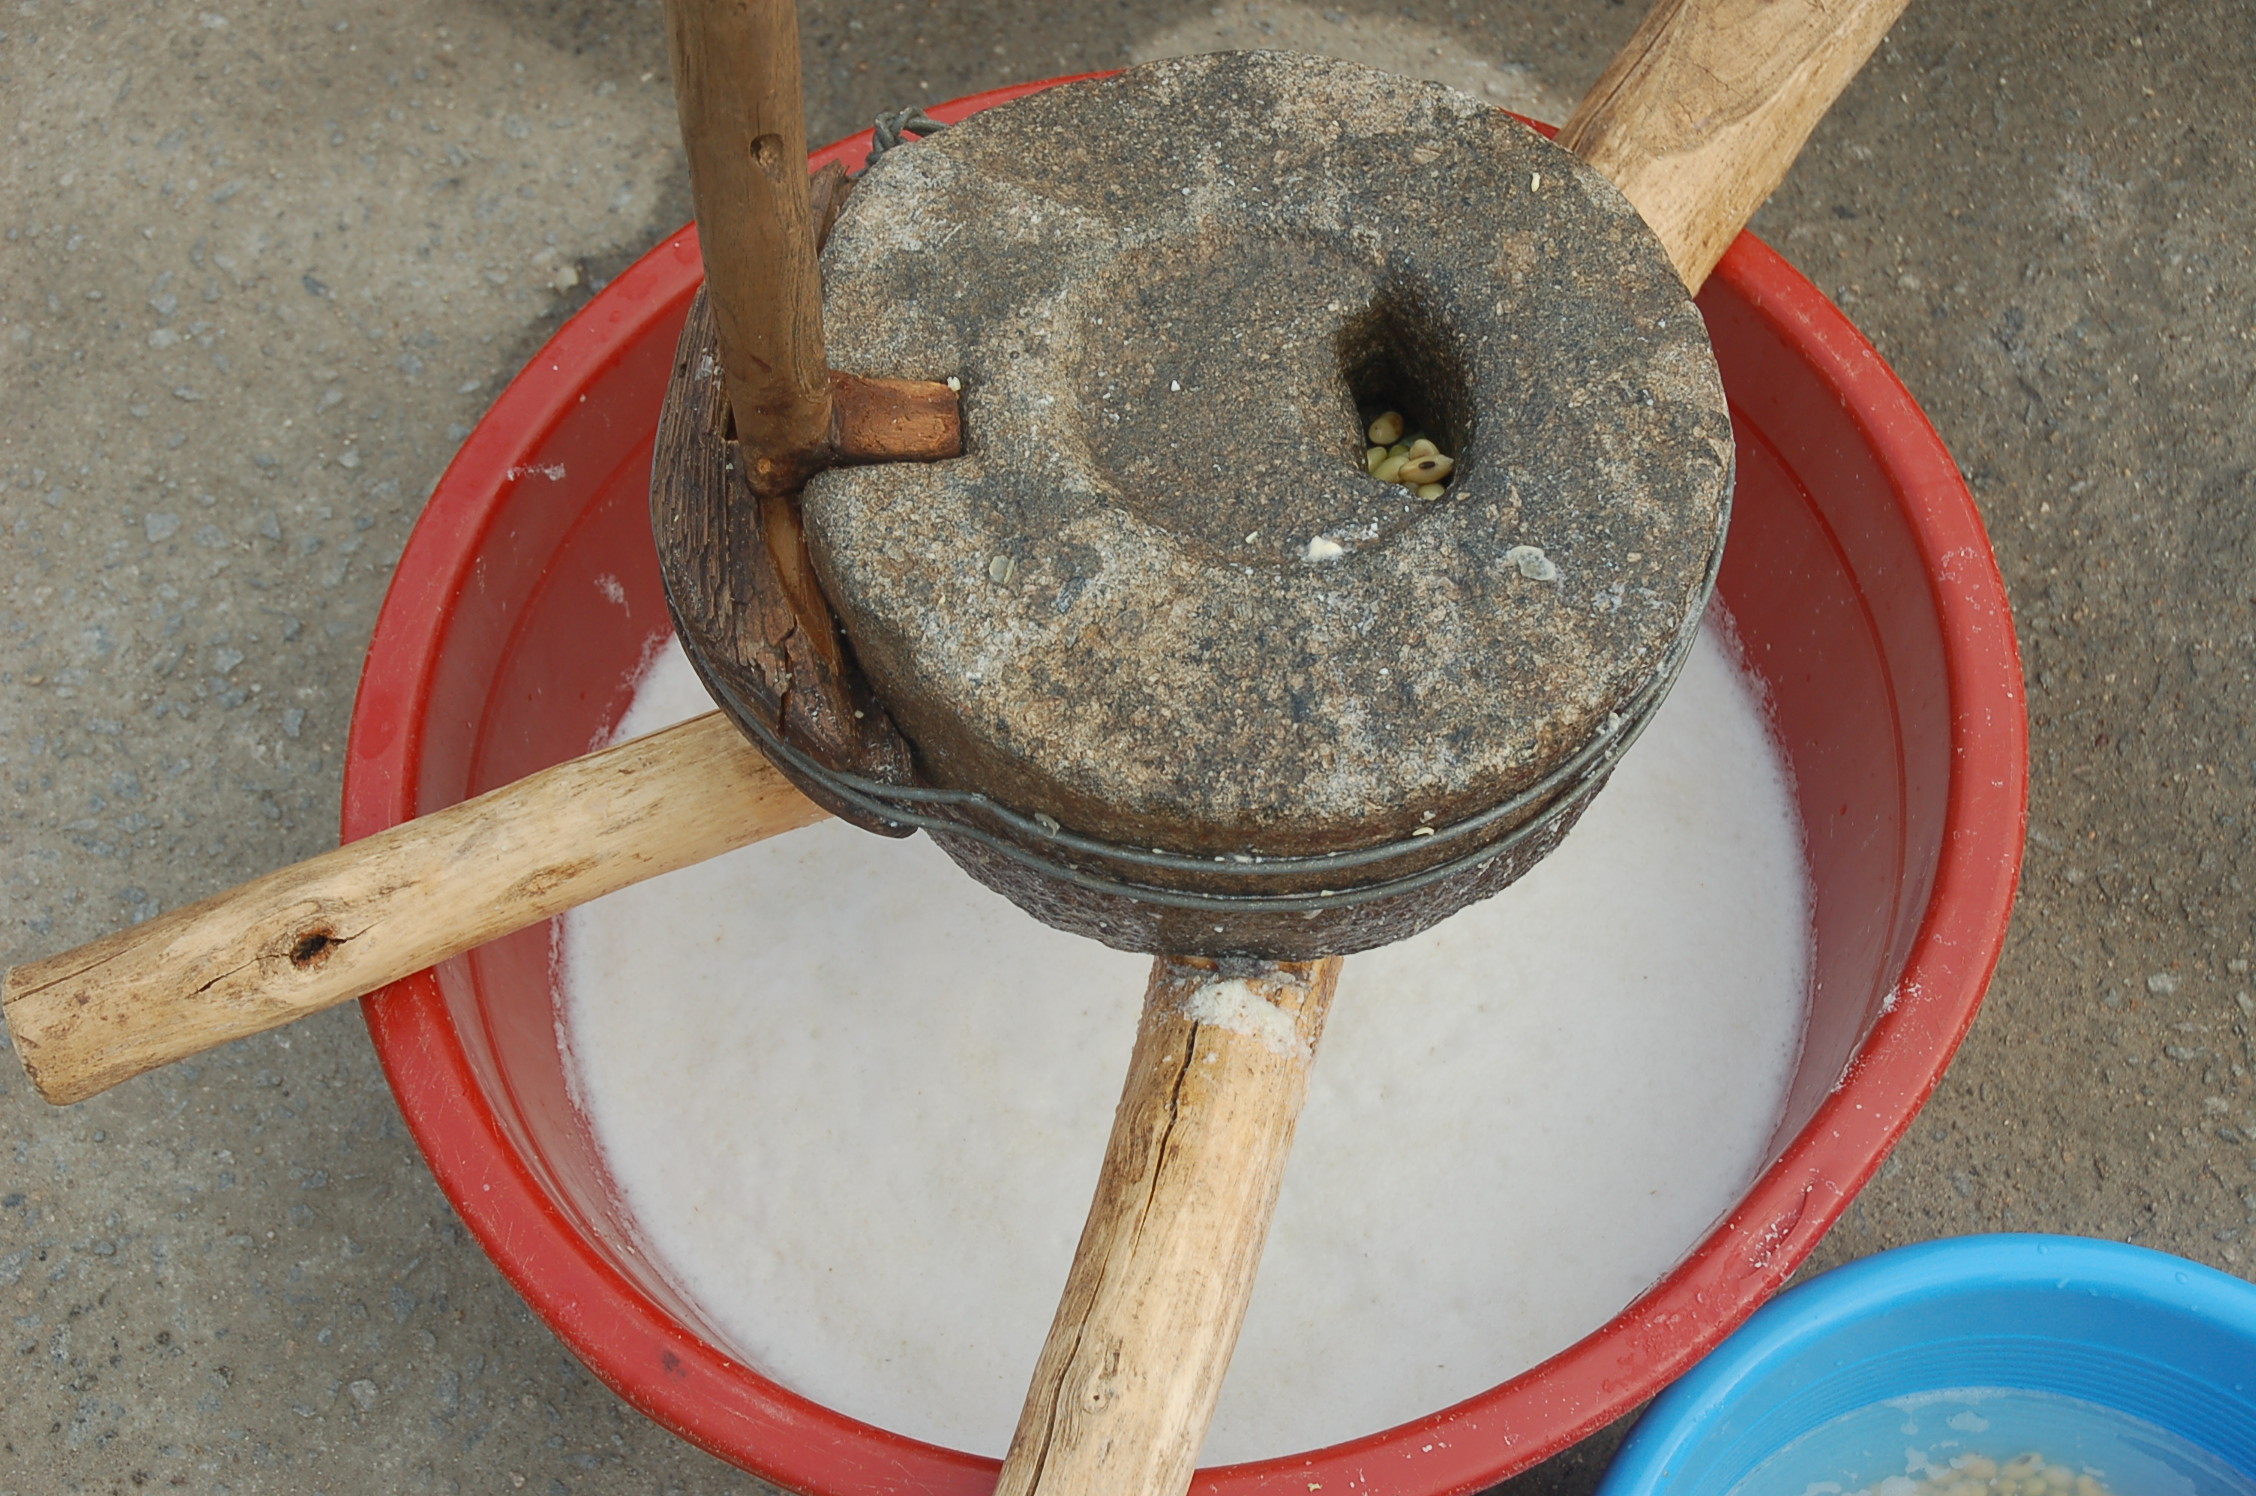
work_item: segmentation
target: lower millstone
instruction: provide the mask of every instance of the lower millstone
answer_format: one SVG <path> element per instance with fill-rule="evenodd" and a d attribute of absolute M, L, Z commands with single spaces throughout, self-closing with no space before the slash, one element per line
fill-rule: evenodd
<path fill-rule="evenodd" d="M 1702 323 L 1655 239 L 1610 184 L 1511 118 L 1445 89 L 1330 61 L 1261 52 L 1184 59 L 1046 92 L 884 157 L 857 188 L 825 252 L 826 316 L 834 365 L 867 376 L 962 379 L 967 455 L 951 462 L 828 471 L 804 496 L 810 551 L 863 668 L 935 785 L 978 790 L 1024 815 L 1111 843 L 1223 858 L 1329 853 L 1405 840 L 1491 809 L 1559 768 L 1633 702 L 1697 624 L 1723 531 L 1732 459 L 1728 415 Z M 1550 830 L 1518 853 L 1359 915 L 1216 920 L 1060 885 L 952 836 L 958 860 L 1042 916 L 1119 946 L 1302 955 L 1394 939 L 1503 884 L 1556 837 Z M 1426 501 L 1365 471 L 1365 425 L 1380 410 L 1399 409 L 1456 461 L 1444 496 Z"/>

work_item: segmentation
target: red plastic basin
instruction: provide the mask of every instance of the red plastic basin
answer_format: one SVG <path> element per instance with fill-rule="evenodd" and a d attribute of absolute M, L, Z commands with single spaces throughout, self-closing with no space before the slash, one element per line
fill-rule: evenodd
<path fill-rule="evenodd" d="M 1481 1488 L 1564 1448 L 1660 1390 L 1774 1292 L 1837 1217 L 1916 1114 L 1972 1021 L 2005 933 L 2023 838 L 2027 738 L 2021 676 L 2004 590 L 1974 505 L 1952 461 L 1908 393 L 1838 310 L 1766 246 L 1742 236 L 1701 296 L 1738 426 L 1736 511 L 1720 585 L 1753 667 L 1766 679 L 1795 776 L 1815 891 L 1815 972 L 1805 1049 L 1770 1165 L 1732 1213 L 1674 1271 L 1606 1326 L 1519 1378 L 1412 1424 L 1308 1454 L 1200 1472 L 1194 1489 L 1208 1493 L 1453 1493 Z M 368 656 L 348 746 L 342 830 L 355 839 L 588 750 L 621 716 L 635 664 L 668 626 L 645 512 L 652 439 L 677 332 L 701 274 L 694 232 L 685 229 L 621 276 L 570 322 L 497 401 L 438 485 L 401 559 Z M 567 1097 L 553 1018 L 551 927 L 535 927 L 396 984 L 365 1003 L 371 1034 L 406 1118 L 447 1196 L 520 1293 L 603 1381 L 668 1429 L 780 1485 L 825 1496 L 923 1491 L 986 1496 L 996 1463 L 879 1431 L 796 1396 L 731 1360 L 634 1246 L 587 1128 Z M 1032 91 L 1030 86 L 963 100 L 935 114 L 951 119 Z M 818 153 L 858 163 L 867 135 Z"/>

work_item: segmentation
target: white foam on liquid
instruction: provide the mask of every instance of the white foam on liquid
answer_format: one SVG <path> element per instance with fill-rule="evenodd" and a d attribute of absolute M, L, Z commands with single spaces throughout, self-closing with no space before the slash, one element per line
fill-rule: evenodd
<path fill-rule="evenodd" d="M 1202 1459 L 1208 1465 L 1306 1450 L 1395 1425 L 1497 1385 L 1598 1328 L 1677 1262 L 1753 1181 L 1783 1107 L 1803 1028 L 1810 906 L 1791 789 L 1755 692 L 1711 627 L 1657 718 L 1561 848 L 1511 889 L 1398 946 L 1349 958 L 1325 1035 L 1254 1300 Z M 1132 1040 L 1149 962 L 1042 926 L 960 872 L 924 837 L 894 842 L 831 821 L 617 893 L 565 917 L 561 1013 L 575 1092 L 649 1252 L 744 1361 L 803 1395 L 883 1428 L 995 1456 L 1005 1449 L 1089 1202 Z M 620 735 L 641 734 L 711 707 L 677 646 L 649 669 Z"/>

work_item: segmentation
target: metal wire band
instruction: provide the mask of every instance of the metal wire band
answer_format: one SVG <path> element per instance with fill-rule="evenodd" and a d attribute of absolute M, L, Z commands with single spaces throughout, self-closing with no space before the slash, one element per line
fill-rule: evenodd
<path fill-rule="evenodd" d="M 1622 712 L 1614 713 L 1588 744 L 1534 785 L 1491 808 L 1427 834 L 1342 853 L 1274 858 L 1187 854 L 1119 846 L 1053 827 L 1001 805 L 981 792 L 888 784 L 832 769 L 789 743 L 721 682 L 710 680 L 740 724 L 749 725 L 763 753 L 848 804 L 880 820 L 937 834 L 969 837 L 1045 876 L 1102 894 L 1170 908 L 1221 913 L 1311 913 L 1356 905 L 1414 891 L 1486 864 L 1540 833 L 1587 798 L 1643 731 L 1690 656 L 1702 615 L 1695 610 L 1657 673 Z M 1287 894 L 1251 894 L 1196 891 L 1125 882 L 1041 856 L 1023 843 L 953 815 L 931 813 L 915 807 L 933 806 L 990 817 L 1026 839 L 1133 866 L 1198 875 L 1305 877 L 1358 868 L 1470 837 L 1554 796 L 1552 802 L 1502 838 L 1416 872 L 1340 890 Z"/>

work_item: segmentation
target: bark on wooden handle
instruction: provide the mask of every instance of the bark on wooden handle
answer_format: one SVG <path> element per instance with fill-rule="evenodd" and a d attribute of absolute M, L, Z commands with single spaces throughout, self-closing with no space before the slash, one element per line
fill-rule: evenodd
<path fill-rule="evenodd" d="M 1188 1486 L 1240 1328 L 1307 1086 L 1308 1071 L 1339 974 L 1338 957 L 1307 963 L 1217 963 L 1204 958 L 1158 958 L 1094 1202 L 997 1489 L 1001 1496 L 1179 1496 Z"/>
<path fill-rule="evenodd" d="M 792 0 L 669 0 L 665 8 L 678 109 L 730 410 L 749 459 L 747 477 L 756 493 L 789 493 L 828 461 L 832 427 L 832 395 L 825 350 L 815 222 L 810 201 L 796 8 Z"/>
<path fill-rule="evenodd" d="M 1730 243 L 1777 186 L 1815 126 L 1905 7 L 1907 0 L 1660 0 L 1563 126 L 1557 139 L 1615 182 L 1658 234 L 1689 288 L 1696 292 Z"/>
<path fill-rule="evenodd" d="M 718 712 L 550 769 L 65 953 L 9 970 L 0 1000 L 20 1058 L 42 1096 L 59 1104 L 80 1100 L 149 1069 L 331 1006 L 616 889 L 823 818 L 823 813 L 789 786 Z"/>

